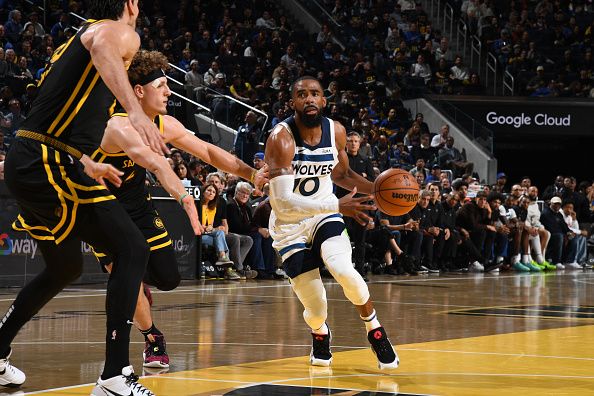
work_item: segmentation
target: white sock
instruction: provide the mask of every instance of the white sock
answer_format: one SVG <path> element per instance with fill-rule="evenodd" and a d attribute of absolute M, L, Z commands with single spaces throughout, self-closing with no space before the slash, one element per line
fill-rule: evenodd
<path fill-rule="evenodd" d="M 538 254 L 537 256 L 536 254 L 536 261 L 539 265 L 540 264 L 544 262 L 544 258 L 543 258 L 542 254 Z"/>
<path fill-rule="evenodd" d="M 329 333 L 329 329 L 326 323 L 324 323 L 320 328 L 316 330 L 312 329 L 312 332 L 313 334 L 326 335 Z"/>
<path fill-rule="evenodd" d="M 381 326 L 377 318 L 377 315 L 375 309 L 370 316 L 366 317 L 365 317 L 360 316 L 361 318 L 364 322 L 366 329 L 367 333 L 368 332 L 375 329 L 380 327 Z"/>
<path fill-rule="evenodd" d="M 511 260 L 512 265 L 517 263 L 520 262 L 520 256 L 519 254 L 514 256 L 513 256 Z"/>
<path fill-rule="evenodd" d="M 528 264 L 526 263 L 531 263 L 531 256 L 529 255 L 524 255 L 523 254 L 522 259 L 523 257 L 522 262 Z"/>

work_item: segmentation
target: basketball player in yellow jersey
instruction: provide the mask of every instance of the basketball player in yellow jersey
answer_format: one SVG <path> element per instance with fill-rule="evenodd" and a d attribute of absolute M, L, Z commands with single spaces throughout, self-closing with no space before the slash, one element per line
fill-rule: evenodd
<path fill-rule="evenodd" d="M 323 264 L 341 286 L 345 295 L 355 306 L 366 327 L 369 342 L 377 358 L 380 369 L 398 368 L 399 361 L 383 327 L 379 323 L 367 285 L 352 264 L 350 243 L 341 214 L 353 217 L 362 224 L 372 220 L 362 211 L 374 208 L 364 204 L 371 196 L 353 198 L 357 190 L 365 194 L 372 194 L 372 183 L 350 169 L 346 151 L 346 129 L 339 123 L 322 116 L 322 109 L 327 105 L 320 82 L 314 77 L 305 76 L 297 79 L 292 85 L 290 104 L 295 114 L 277 125 L 272 132 L 267 142 L 265 157 L 270 168 L 270 201 L 272 208 L 269 230 L 274 240 L 273 245 L 282 257 L 284 269 L 291 280 L 291 286 L 304 307 L 303 316 L 312 333 L 312 349 L 310 355 L 310 364 L 318 366 L 330 366 L 332 359 L 330 347 L 331 335 L 327 322 L 327 302 L 325 290 L 318 270 Z M 332 182 L 353 193 L 338 200 L 333 191 Z"/>
<path fill-rule="evenodd" d="M 99 149 L 93 155 L 94 160 L 112 165 L 124 172 L 122 185 L 118 186 L 108 183 L 108 187 L 121 203 L 145 236 L 150 247 L 150 257 L 144 281 L 162 290 L 173 290 L 179 283 L 180 277 L 171 241 L 153 205 L 145 185 L 146 169 L 155 174 L 165 189 L 181 204 L 188 215 L 195 233 L 199 234 L 205 230 L 198 220 L 193 198 L 187 194 L 179 178 L 175 174 L 165 158 L 149 149 L 134 130 L 126 113 L 115 113 L 109 121 Z M 163 71 L 169 68 L 167 59 L 161 52 L 140 50 L 135 56 L 128 72 L 136 97 L 146 115 L 153 120 L 162 132 L 164 141 L 184 150 L 226 172 L 234 174 L 261 186 L 267 181 L 264 176 L 266 169 L 257 171 L 226 151 L 203 141 L 188 132 L 182 124 L 173 117 L 165 115 L 168 98 L 171 94 Z M 134 319 L 134 323 L 145 337 L 144 367 L 166 368 L 170 366 L 163 335 L 154 325 L 150 313 L 150 304 L 142 289 L 139 294 Z M 108 253 L 95 251 L 100 263 L 110 272 L 112 259 Z"/>
<path fill-rule="evenodd" d="M 67 285 L 77 279 L 82 271 L 81 240 L 113 254 L 115 258 L 112 272 L 108 280 L 106 302 L 105 365 L 92 394 L 97 395 L 136 395 L 151 396 L 151 392 L 138 383 L 129 360 L 129 336 L 138 294 L 149 256 L 149 248 L 143 235 L 117 200 L 100 182 L 105 178 L 118 186 L 120 173 L 111 165 L 94 163 L 89 157 L 99 147 L 115 98 L 125 108 L 136 133 L 156 152 L 162 153 L 167 150 L 156 126 L 142 110 L 128 80 L 126 68 L 139 48 L 140 40 L 134 29 L 139 12 L 137 0 L 88 0 L 87 5 L 90 18 L 71 39 L 55 50 L 39 82 L 39 91 L 28 116 L 17 132 L 4 164 L 6 184 L 20 206 L 21 211 L 12 228 L 24 231 L 37 240 L 45 262 L 45 268 L 22 289 L 0 322 L 0 385 L 17 386 L 25 381 L 25 374 L 10 364 L 11 343 L 18 332 L 40 309 Z"/>

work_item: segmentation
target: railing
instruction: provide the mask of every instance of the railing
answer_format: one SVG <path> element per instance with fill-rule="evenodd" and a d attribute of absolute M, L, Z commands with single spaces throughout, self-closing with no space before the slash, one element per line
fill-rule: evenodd
<path fill-rule="evenodd" d="M 471 38 L 471 53 L 470 64 L 471 68 L 475 68 L 475 59 L 477 65 L 476 67 L 478 76 L 482 75 L 481 74 L 482 54 L 482 44 L 479 38 L 474 34 Z"/>
<path fill-rule="evenodd" d="M 443 96 L 432 96 L 432 103 L 438 107 L 444 112 L 448 114 L 452 120 L 456 123 L 460 130 L 462 131 L 478 145 L 486 153 L 493 157 L 494 144 L 493 146 L 494 137 L 493 132 L 488 128 L 450 102 Z"/>
<path fill-rule="evenodd" d="M 246 108 L 264 117 L 264 121 L 262 125 L 262 130 L 264 131 L 269 119 L 269 115 L 261 110 L 256 108 L 241 101 L 235 98 L 221 93 L 209 87 L 205 86 L 203 88 L 210 91 L 219 99 L 224 99 Z M 201 104 L 191 100 L 184 96 L 177 94 L 178 97 L 182 98 L 191 103 L 196 105 L 203 110 L 209 111 L 214 110 L 207 107 Z M 173 68 L 177 70 L 185 75 L 187 72 L 177 66 L 170 63 L 169 65 Z M 180 85 L 184 86 L 185 84 L 173 78 L 168 76 L 167 78 L 172 81 Z M 227 113 L 226 121 L 225 124 L 230 124 L 229 113 Z M 230 106 L 226 108 L 230 110 Z"/>
<path fill-rule="evenodd" d="M 454 12 L 453 8 L 448 4 L 446 4 L 444 9 L 443 20 L 443 25 L 442 29 L 444 36 L 451 37 L 453 37 L 453 30 Z"/>
<path fill-rule="evenodd" d="M 504 70 L 503 81 L 503 95 L 505 96 L 508 91 L 510 96 L 513 96 L 515 92 L 515 79 L 513 75 L 506 70 L 505 72 Z"/>
<path fill-rule="evenodd" d="M 485 85 L 488 89 L 489 82 L 489 78 L 491 73 L 493 74 L 493 95 L 497 95 L 497 69 L 498 63 L 497 59 L 491 52 L 487 52 L 486 68 L 485 81 Z"/>
<path fill-rule="evenodd" d="M 330 21 L 337 27 L 342 29 L 342 25 L 335 20 L 332 16 L 325 8 L 325 7 L 315 0 L 304 0 L 306 1 L 301 0 L 305 3 L 312 3 L 318 8 L 322 11 L 322 13 L 326 15 L 329 21 Z"/>
<path fill-rule="evenodd" d="M 460 18 L 457 25 L 456 44 L 456 48 L 458 52 L 464 56 L 466 56 L 467 46 L 468 28 L 466 23 L 461 19 Z M 461 40 L 463 44 L 463 48 L 461 52 L 460 48 L 460 44 Z"/>

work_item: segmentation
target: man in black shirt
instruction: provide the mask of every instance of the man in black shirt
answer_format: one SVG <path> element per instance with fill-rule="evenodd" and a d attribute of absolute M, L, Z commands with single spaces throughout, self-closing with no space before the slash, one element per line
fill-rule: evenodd
<path fill-rule="evenodd" d="M 350 168 L 355 172 L 373 182 L 374 176 L 373 167 L 369 159 L 359 154 L 361 136 L 355 131 L 347 133 L 347 138 L 346 149 Z M 363 226 L 359 224 L 356 220 L 350 217 L 345 217 L 345 224 L 352 241 L 355 247 L 353 257 L 357 271 L 365 278 L 365 241 L 366 231 L 369 227 L 373 228 L 373 223 Z M 351 192 L 337 186 L 336 194 L 339 199 Z"/>

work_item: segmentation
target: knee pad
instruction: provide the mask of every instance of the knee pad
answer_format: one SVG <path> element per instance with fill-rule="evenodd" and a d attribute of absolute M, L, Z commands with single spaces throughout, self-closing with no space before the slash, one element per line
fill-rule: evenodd
<path fill-rule="evenodd" d="M 345 295 L 349 301 L 355 305 L 363 305 L 368 301 L 370 296 L 368 288 L 365 282 L 359 273 L 354 269 L 351 257 L 352 253 L 349 239 L 344 233 L 328 239 L 321 244 L 321 256 L 326 266 L 334 278 L 341 286 Z"/>
<path fill-rule="evenodd" d="M 304 307 L 303 317 L 308 326 L 312 329 L 316 330 L 323 326 L 327 318 L 327 304 L 326 293 L 321 280 L 318 270 L 312 270 L 291 279 L 291 284 L 294 291 Z"/>

